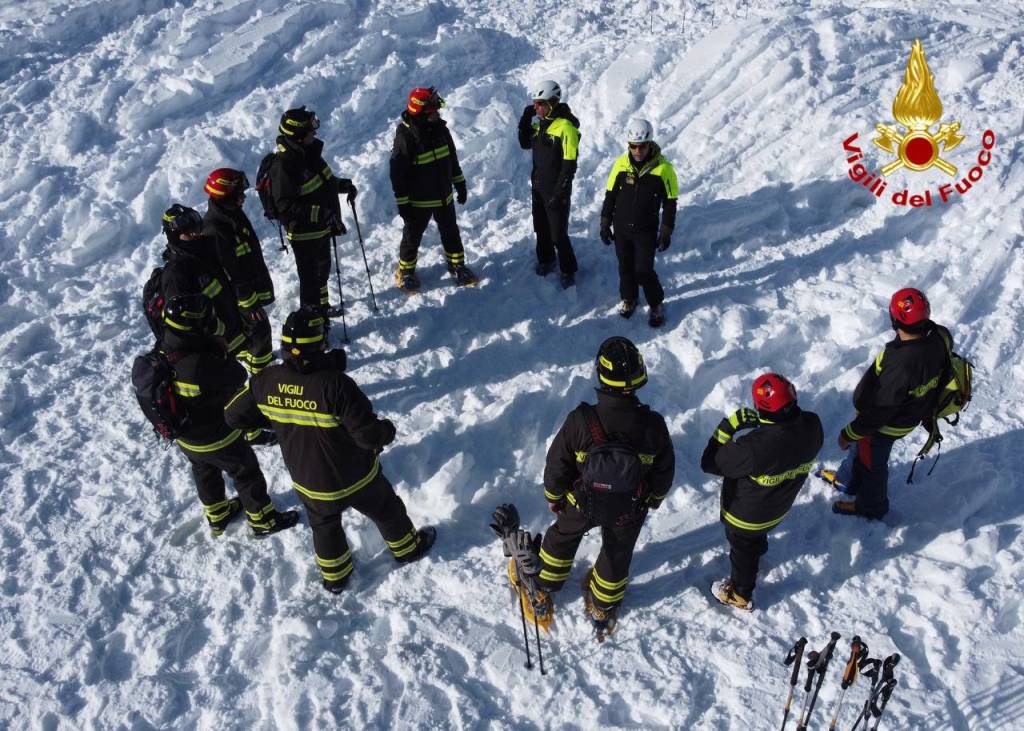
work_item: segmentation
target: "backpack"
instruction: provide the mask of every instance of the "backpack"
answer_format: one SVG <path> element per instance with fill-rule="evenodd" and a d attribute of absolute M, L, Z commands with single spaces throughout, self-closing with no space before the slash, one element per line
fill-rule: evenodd
<path fill-rule="evenodd" d="M 157 342 L 161 340 L 163 332 L 162 312 L 165 304 L 165 300 L 161 291 L 161 283 L 163 271 L 163 266 L 154 268 L 149 278 L 144 285 L 142 297 L 142 303 L 144 314 Z"/>
<path fill-rule="evenodd" d="M 943 438 L 940 429 L 940 418 L 952 427 L 958 424 L 961 412 L 967 407 L 972 397 L 973 364 L 952 350 L 952 340 L 947 330 L 941 327 L 937 330 L 946 347 L 948 362 L 939 377 L 940 388 L 928 413 L 923 422 L 929 434 L 928 439 L 918 453 L 906 482 L 911 484 L 916 462 L 926 456 L 933 446 L 938 445 L 940 452 Z M 938 461 L 938 455 L 928 474 L 930 475 Z"/>
<path fill-rule="evenodd" d="M 577 507 L 593 525 L 622 527 L 631 523 L 643 514 L 641 510 L 646 496 L 646 487 L 642 478 L 642 464 L 639 452 L 635 446 L 621 439 L 610 439 L 603 428 L 595 408 L 585 402 L 582 407 L 594 445 L 587 453 L 579 478 L 574 484 L 572 493 Z"/>
<path fill-rule="evenodd" d="M 156 348 L 150 351 L 135 358 L 132 369 L 132 385 L 141 410 L 153 426 L 158 436 L 168 440 L 176 438 L 188 430 L 191 424 L 185 405 L 176 398 L 172 385 L 174 374 L 173 364 L 182 356 L 176 353 L 166 354 Z"/>
<path fill-rule="evenodd" d="M 265 217 L 271 220 L 278 221 L 280 218 L 280 213 L 275 204 L 271 190 L 271 179 L 270 174 L 271 168 L 276 158 L 276 151 L 266 155 L 262 160 L 257 170 L 255 186 Z"/>

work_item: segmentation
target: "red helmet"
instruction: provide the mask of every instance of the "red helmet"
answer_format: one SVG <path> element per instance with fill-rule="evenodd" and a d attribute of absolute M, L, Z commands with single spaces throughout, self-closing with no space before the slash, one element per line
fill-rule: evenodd
<path fill-rule="evenodd" d="M 797 393 L 792 383 L 784 377 L 775 373 L 766 373 L 756 378 L 752 385 L 752 395 L 755 406 L 758 410 L 766 412 L 777 412 L 797 402 Z"/>
<path fill-rule="evenodd" d="M 417 87 L 411 91 L 408 98 L 407 111 L 412 115 L 417 115 L 421 113 L 430 114 L 437 111 L 444 106 L 444 101 L 438 94 L 434 87 Z"/>
<path fill-rule="evenodd" d="M 894 327 L 908 327 L 912 328 L 926 323 L 930 318 L 930 303 L 923 292 L 915 288 L 904 288 L 893 294 L 889 306 L 889 312 Z"/>
<path fill-rule="evenodd" d="M 249 186 L 249 182 L 244 172 L 228 168 L 219 168 L 212 171 L 207 178 L 204 188 L 205 192 L 213 199 L 222 200 L 235 197 L 239 192 L 244 192 Z"/>

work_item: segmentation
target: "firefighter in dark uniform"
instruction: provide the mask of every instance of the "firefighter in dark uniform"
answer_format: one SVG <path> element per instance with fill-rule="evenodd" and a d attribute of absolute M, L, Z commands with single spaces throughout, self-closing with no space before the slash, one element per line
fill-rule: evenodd
<path fill-rule="evenodd" d="M 243 208 L 249 182 L 243 171 L 220 167 L 209 174 L 204 188 L 209 197 L 208 209 L 203 221 L 203 233 L 214 239 L 219 260 L 227 276 L 236 301 L 243 331 L 247 337 L 247 343 L 238 356 L 250 374 L 258 373 L 273 360 L 272 332 L 264 307 L 274 302 L 274 286 L 264 259 L 260 242 Z"/>
<path fill-rule="evenodd" d="M 889 314 L 896 337 L 886 345 L 865 372 L 854 391 L 853 401 L 857 416 L 843 428 L 838 437 L 839 448 L 849 451 L 837 475 L 824 471 L 821 476 L 852 498 L 840 500 L 833 504 L 833 511 L 842 515 L 855 515 L 879 520 L 888 512 L 888 461 L 895 441 L 911 433 L 925 419 L 933 405 L 946 371 L 953 343 L 950 331 L 930 320 L 930 304 L 924 293 L 915 288 L 905 288 L 895 292 L 890 301 Z"/>
<path fill-rule="evenodd" d="M 712 585 L 712 593 L 719 602 L 743 610 L 753 610 L 752 600 L 760 558 L 768 549 L 767 533 L 785 518 L 805 481 L 823 444 L 823 429 L 817 414 L 799 409 L 795 387 L 779 374 L 767 373 L 755 379 L 752 386 L 753 401 L 756 409 L 742 408 L 723 419 L 710 439 L 701 459 L 703 472 L 724 477 L 721 498 L 721 518 L 730 547 L 731 576 Z M 736 436 L 739 430 L 753 429 L 741 436 Z"/>
<path fill-rule="evenodd" d="M 600 553 L 592 569 L 584 578 L 584 600 L 589 616 L 599 628 L 615 622 L 616 608 L 624 598 L 634 546 L 649 509 L 656 509 L 665 498 L 672 484 L 675 465 L 673 445 L 663 417 L 638 400 L 635 391 L 647 383 L 647 372 L 641 355 L 633 343 L 624 337 L 612 337 L 603 342 L 595 360 L 598 381 L 596 406 L 583 403 L 569 414 L 549 447 L 544 472 L 544 494 L 556 519 L 544 535 L 539 553 L 542 567 L 536 579 L 537 586 L 547 592 L 559 591 L 568 577 L 583 534 L 600 526 L 602 541 Z M 579 482 L 589 452 L 597 444 L 612 439 L 627 443 L 638 452 L 641 480 L 634 491 L 612 509 L 605 509 L 600 517 Z"/>
<path fill-rule="evenodd" d="M 228 524 L 244 507 L 254 536 L 263 537 L 295 525 L 298 519 L 297 511 L 277 511 L 267 493 L 267 484 L 251 445 L 276 443 L 273 433 L 257 429 L 244 433 L 225 424 L 223 406 L 246 380 L 245 369 L 225 353 L 222 339 L 216 336 L 217 318 L 211 301 L 204 294 L 175 295 L 167 303 L 163 311 L 164 329 L 161 348 L 175 372 L 171 386 L 180 406 L 188 416 L 188 426 L 175 442 L 190 462 L 199 498 L 214 536 L 220 536 Z M 226 498 L 224 473 L 232 478 L 239 498 Z"/>
<path fill-rule="evenodd" d="M 271 194 L 295 257 L 300 289 L 300 305 L 313 312 L 328 313 L 328 282 L 331 260 L 331 236 L 347 233 L 342 221 L 339 195 L 346 195 L 350 203 L 356 199 L 357 189 L 349 179 L 335 177 L 330 167 L 323 159 L 324 142 L 316 137 L 320 122 L 316 114 L 303 106 L 285 111 L 280 120 L 275 159 L 270 169 Z"/>
<path fill-rule="evenodd" d="M 578 265 L 568 233 L 573 181 L 577 168 L 580 123 L 567 104 L 561 101 L 563 91 L 557 83 L 549 80 L 539 83 L 532 94 L 533 103 L 525 108 L 518 125 L 518 139 L 521 149 L 532 151 L 531 191 L 533 224 L 536 236 L 536 273 L 542 277 L 554 270 L 557 261 L 561 274 L 561 283 L 564 289 L 574 285 Z"/>
<path fill-rule="evenodd" d="M 272 365 L 251 379 L 250 383 L 228 403 L 225 413 L 228 424 L 241 428 L 272 427 L 278 436 L 284 460 L 309 517 L 316 556 L 326 590 L 336 593 L 343 591 L 353 570 L 352 557 L 341 522 L 342 513 L 350 506 L 373 520 L 397 563 L 416 561 L 429 550 L 437 534 L 433 526 L 416 530 L 408 517 L 405 505 L 383 473 L 379 454 L 395 437 L 395 426 L 388 420 L 377 417 L 367 397 L 344 371 L 346 358 L 343 350 L 326 351 L 326 320 L 303 309 L 289 315 L 283 327 L 282 346 L 283 363 Z"/>
<path fill-rule="evenodd" d="M 649 309 L 649 324 L 654 328 L 664 323 L 664 292 L 654 268 L 655 251 L 666 251 L 670 245 L 677 212 L 678 184 L 675 170 L 653 139 L 653 127 L 646 119 L 630 120 L 627 131 L 628 152 L 615 160 L 609 176 L 601 216 L 600 238 L 605 245 L 615 244 L 619 273 L 620 315 L 626 319 L 632 316 L 638 303 L 639 288 L 643 288 Z"/>
<path fill-rule="evenodd" d="M 457 222 L 454 201 L 462 205 L 467 201 L 467 187 L 453 139 L 445 121 L 438 114 L 445 103 L 433 87 L 418 87 L 410 92 L 406 108 L 397 127 L 390 162 L 390 178 L 399 214 L 404 223 L 395 284 L 406 293 L 418 291 L 421 285 L 416 269 L 420 242 L 432 217 L 436 222 L 450 273 L 458 286 L 472 286 L 478 279 L 467 266 L 463 244 Z"/>
<path fill-rule="evenodd" d="M 163 214 L 162 226 L 168 242 L 166 250 L 163 255 L 165 260 L 159 288 L 165 303 L 182 294 L 204 294 L 212 300 L 222 331 L 217 333 L 226 340 L 228 354 L 245 361 L 242 351 L 246 341 L 238 305 L 218 257 L 214 239 L 202 233 L 203 219 L 197 211 L 179 204 L 175 204 Z"/>

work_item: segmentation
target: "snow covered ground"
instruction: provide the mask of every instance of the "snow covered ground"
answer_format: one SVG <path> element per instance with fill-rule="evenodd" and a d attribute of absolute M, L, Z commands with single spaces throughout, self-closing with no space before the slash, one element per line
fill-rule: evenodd
<path fill-rule="evenodd" d="M 894 729 L 1012 729 L 1024 707 L 1024 636 L 1020 590 L 1024 567 L 1024 419 L 1018 406 L 1024 380 L 1023 174 L 1024 28 L 1020 3 L 556 1 L 328 2 L 119 0 L 19 1 L 0 8 L 0 459 L 0 725 L 16 728 L 766 728 L 778 725 L 787 685 L 781 658 L 800 634 L 819 647 L 833 630 L 863 636 L 876 656 L 901 652 L 900 682 L 881 726 Z M 396 571 L 374 526 L 353 513 L 345 518 L 358 567 L 353 589 L 339 599 L 320 590 L 307 526 L 256 543 L 240 525 L 218 540 L 208 536 L 182 455 L 156 447 L 127 387 L 129 362 L 150 343 L 137 298 L 162 249 L 159 215 L 174 200 L 200 207 L 204 175 L 222 163 L 255 172 L 283 109 L 303 102 L 320 113 L 328 160 L 361 188 L 358 204 L 382 314 L 371 314 L 358 246 L 347 236 L 341 254 L 349 316 L 351 373 L 400 432 L 383 461 L 417 523 L 436 523 L 441 537 L 430 558 Z M 721 414 L 746 403 L 750 378 L 765 368 L 788 374 L 827 428 L 823 462 L 838 462 L 834 436 L 850 414 L 849 391 L 890 333 L 883 309 L 892 290 L 919 285 L 977 367 L 977 395 L 931 476 L 902 485 L 922 433 L 896 445 L 889 517 L 873 525 L 831 515 L 829 489 L 813 479 L 771 541 L 753 615 L 738 616 L 710 602 L 706 586 L 728 572 L 714 481 L 699 471 L 698 456 Z M 539 486 L 546 446 L 568 409 L 591 395 L 593 352 L 612 333 L 630 336 L 645 354 L 652 380 L 640 395 L 667 417 L 677 450 L 677 485 L 640 536 L 619 632 L 600 648 L 590 637 L 576 586 L 598 543 L 589 537 L 559 603 L 558 629 L 545 643 L 548 676 L 522 669 L 521 628 L 502 584 L 500 549 L 485 525 L 496 504 L 513 500 L 530 528 L 543 531 L 549 518 Z M 470 262 L 485 279 L 477 289 L 452 291 L 434 232 L 420 250 L 425 294 L 407 299 L 390 287 L 400 231 L 387 178 L 387 154 L 407 90 L 423 83 L 440 87 L 471 192 L 460 218 Z M 597 240 L 597 215 L 608 168 L 623 148 L 622 127 L 634 113 L 650 118 L 683 186 L 677 234 L 657 265 L 667 292 L 668 323 L 660 332 L 617 317 L 615 256 Z M 889 159 L 869 142 L 876 123 L 894 124 L 891 108 L 914 38 L 922 39 L 948 121 L 960 121 L 966 142 L 945 156 L 966 175 L 989 128 L 998 135 L 991 162 L 972 191 L 951 203 L 909 210 L 850 181 L 842 143 L 855 131 L 874 171 Z M 584 132 L 571 229 L 581 266 L 578 288 L 568 294 L 533 275 L 527 156 L 515 143 L 515 127 L 530 81 L 559 79 Z M 278 292 L 275 330 L 298 296 L 294 265 L 251 200 Z M 935 190 L 949 178 L 934 170 L 891 175 L 888 192 Z M 278 453 L 259 452 L 279 504 L 298 506 Z M 821 727 L 838 691 L 838 667 L 822 693 L 814 727 Z"/>

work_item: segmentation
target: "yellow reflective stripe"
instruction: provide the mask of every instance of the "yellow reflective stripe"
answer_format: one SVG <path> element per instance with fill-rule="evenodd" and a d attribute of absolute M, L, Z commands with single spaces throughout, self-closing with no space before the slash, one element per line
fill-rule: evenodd
<path fill-rule="evenodd" d="M 238 301 L 239 306 L 243 308 L 248 308 L 252 307 L 257 304 L 260 298 L 260 293 L 256 293 L 254 292 L 251 296 L 243 300 Z"/>
<path fill-rule="evenodd" d="M 727 511 L 723 510 L 723 516 L 727 522 L 736 527 L 747 530 L 753 531 L 766 530 L 780 523 L 785 517 L 786 513 L 776 519 L 761 523 L 751 523 L 738 518 Z"/>
<path fill-rule="evenodd" d="M 246 511 L 248 517 L 250 521 L 259 521 L 275 511 L 274 507 L 272 503 L 268 503 L 257 512 Z"/>
<path fill-rule="evenodd" d="M 542 569 L 539 573 L 539 578 L 545 581 L 554 582 L 564 582 L 569 576 L 570 572 L 568 571 L 561 573 L 548 571 L 547 569 Z"/>
<path fill-rule="evenodd" d="M 895 437 L 897 438 L 905 436 L 913 431 L 917 426 L 905 427 L 899 427 L 883 426 L 877 431 L 886 436 Z"/>
<path fill-rule="evenodd" d="M 450 156 L 450 151 L 449 147 L 447 144 L 417 155 L 413 162 L 414 165 L 424 165 Z"/>
<path fill-rule="evenodd" d="M 936 375 L 933 379 L 922 385 L 908 391 L 909 395 L 920 398 L 925 395 L 930 391 L 937 387 L 939 383 L 939 375 Z"/>
<path fill-rule="evenodd" d="M 771 475 L 750 475 L 749 478 L 759 485 L 766 487 L 771 487 L 780 484 L 785 481 L 793 479 L 809 473 L 813 466 L 814 462 L 809 462 L 782 473 Z"/>
<path fill-rule="evenodd" d="M 415 531 L 394 544 L 386 541 L 395 558 L 400 558 L 414 551 L 418 545 Z"/>
<path fill-rule="evenodd" d="M 305 233 L 296 233 L 288 232 L 286 235 L 289 241 L 305 241 L 323 238 L 329 235 L 331 229 L 322 229 Z"/>
<path fill-rule="evenodd" d="M 416 268 L 417 259 L 410 261 L 405 261 L 400 258 L 399 263 L 399 268 L 405 270 L 411 270 Z"/>
<path fill-rule="evenodd" d="M 218 450 L 230 445 L 242 435 L 242 430 L 235 430 L 222 439 L 212 443 L 204 444 L 194 444 L 186 442 L 180 439 L 176 440 L 177 445 L 187 450 L 198 453 L 205 453 Z"/>
<path fill-rule="evenodd" d="M 601 365 L 608 369 L 614 369 L 614 364 L 610 360 L 603 356 L 599 356 L 599 361 Z"/>
<path fill-rule="evenodd" d="M 238 398 L 244 395 L 249 389 L 249 385 L 248 380 L 239 392 L 237 392 L 227 403 L 224 408 L 226 410 L 232 406 Z"/>
<path fill-rule="evenodd" d="M 244 242 L 237 244 L 234 251 L 236 256 L 239 257 L 243 256 L 251 252 L 251 249 L 247 242 Z"/>
<path fill-rule="evenodd" d="M 228 352 L 233 352 L 239 348 L 244 344 L 245 340 L 245 335 L 240 333 L 228 343 Z"/>
<path fill-rule="evenodd" d="M 465 182 L 465 179 L 464 175 L 460 174 L 453 177 L 453 183 L 456 183 Z"/>
<path fill-rule="evenodd" d="M 281 336 L 281 342 L 303 344 L 308 344 L 321 341 L 324 339 L 323 333 L 315 336 L 294 338 L 284 335 Z"/>
<path fill-rule="evenodd" d="M 443 200 L 436 199 L 432 200 L 410 200 L 410 205 L 415 208 L 422 208 L 441 207 L 451 203 L 454 199 L 454 193 L 450 194 Z"/>
<path fill-rule="evenodd" d="M 284 408 L 262 404 L 258 404 L 259 411 L 271 421 L 301 426 L 312 426 L 322 428 L 332 428 L 341 426 L 341 420 L 333 414 Z"/>
<path fill-rule="evenodd" d="M 321 572 L 324 579 L 330 581 L 334 581 L 342 579 L 349 575 L 354 570 L 354 565 L 350 562 L 342 569 L 336 572 L 330 572 L 321 567 Z"/>
<path fill-rule="evenodd" d="M 415 531 L 412 531 L 396 541 L 385 541 L 388 546 L 393 549 L 397 549 L 400 548 L 411 541 L 414 541 L 416 537 Z"/>
<path fill-rule="evenodd" d="M 620 601 L 624 598 L 625 590 L 610 594 L 602 591 L 593 579 L 589 585 L 589 589 L 594 597 L 608 604 L 612 604 Z"/>
<path fill-rule="evenodd" d="M 725 432 L 720 429 L 716 429 L 714 436 L 715 440 L 719 443 L 724 445 L 726 443 L 730 440 L 732 435 Z"/>
<path fill-rule="evenodd" d="M 576 505 L 577 507 L 577 502 L 573 494 L 571 492 L 566 494 L 566 498 L 569 503 L 575 507 Z"/>
<path fill-rule="evenodd" d="M 322 186 L 324 181 L 318 174 L 301 186 L 299 193 L 301 195 L 307 195 L 314 192 Z"/>
<path fill-rule="evenodd" d="M 608 191 L 614 190 L 616 180 L 619 174 L 623 172 L 630 174 L 631 170 L 628 154 L 617 158 L 613 164 L 607 183 L 606 187 Z"/>
<path fill-rule="evenodd" d="M 218 279 L 215 278 L 203 289 L 202 294 L 212 298 L 219 294 L 222 290 L 222 286 Z"/>
<path fill-rule="evenodd" d="M 601 578 L 597 573 L 595 569 L 591 575 L 592 581 L 597 583 L 600 588 L 610 591 L 614 591 L 623 588 L 628 582 L 628 576 L 622 580 L 617 582 L 610 582 Z"/>
<path fill-rule="evenodd" d="M 604 384 L 615 387 L 627 387 L 627 381 L 617 381 L 606 377 L 602 374 L 599 374 L 599 380 Z M 635 386 L 644 383 L 646 379 L 645 374 L 632 379 L 628 383 L 628 385 Z"/>
<path fill-rule="evenodd" d="M 210 505 L 204 505 L 204 510 L 206 515 L 210 520 L 215 522 L 227 517 L 229 512 L 230 500 L 224 500 Z"/>
<path fill-rule="evenodd" d="M 337 568 L 346 563 L 351 561 L 351 551 L 347 550 L 343 555 L 337 558 L 323 558 L 318 555 L 316 557 L 316 561 L 321 568 Z"/>
<path fill-rule="evenodd" d="M 565 493 L 556 494 L 549 491 L 550 490 L 545 489 L 544 494 L 546 498 L 549 502 L 556 502 L 563 499 L 565 497 Z"/>
<path fill-rule="evenodd" d="M 559 568 L 568 568 L 572 566 L 573 562 L 573 558 L 566 559 L 562 559 L 554 557 L 543 548 L 541 548 L 539 554 L 542 561 L 551 566 Z"/>
<path fill-rule="evenodd" d="M 864 437 L 863 435 L 859 435 L 852 429 L 852 425 L 848 424 L 843 430 L 844 435 L 851 441 L 858 441 Z"/>
<path fill-rule="evenodd" d="M 734 429 L 738 429 L 740 424 L 739 417 L 739 412 L 733 412 L 728 418 L 729 423 Z"/>
<path fill-rule="evenodd" d="M 562 147 L 563 157 L 564 160 L 576 160 L 578 155 L 579 131 L 570 121 L 564 118 L 557 118 L 547 128 L 547 134 L 553 137 L 560 139 Z"/>
<path fill-rule="evenodd" d="M 312 490 L 301 485 L 296 482 L 292 483 L 293 488 L 305 496 L 315 500 L 326 501 L 340 500 L 348 497 L 367 485 L 378 475 L 380 467 L 378 458 L 375 458 L 374 463 L 369 473 L 358 481 L 349 486 L 337 491 L 325 492 Z"/>
<path fill-rule="evenodd" d="M 396 196 L 396 204 L 401 205 L 409 203 L 409 196 Z"/>
<path fill-rule="evenodd" d="M 883 349 L 876 358 L 874 363 L 874 367 L 876 375 L 878 375 L 883 371 L 882 362 L 885 354 L 885 350 Z"/>
<path fill-rule="evenodd" d="M 320 206 L 318 205 L 312 205 L 310 211 L 310 221 L 316 223 L 314 222 L 318 222 Z"/>
<path fill-rule="evenodd" d="M 176 394 L 188 397 L 198 397 L 201 393 L 200 385 L 174 380 L 172 382 L 172 391 Z"/>
<path fill-rule="evenodd" d="M 253 365 L 264 366 L 273 360 L 273 353 L 271 352 L 261 356 L 257 356 L 250 354 L 249 358 L 249 362 Z"/>

